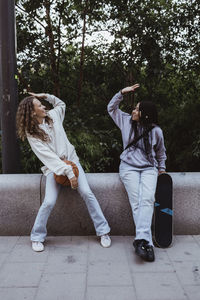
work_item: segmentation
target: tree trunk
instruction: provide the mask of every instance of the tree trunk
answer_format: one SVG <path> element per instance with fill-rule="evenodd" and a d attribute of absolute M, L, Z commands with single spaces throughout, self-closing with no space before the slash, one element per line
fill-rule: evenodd
<path fill-rule="evenodd" d="M 88 0 L 86 0 L 85 3 L 85 7 L 83 17 L 83 21 L 82 38 L 82 46 L 81 51 L 80 68 L 79 79 L 78 88 L 78 92 L 77 101 L 78 107 L 80 104 L 81 95 L 82 91 L 83 75 L 84 58 L 85 42 L 86 23 L 87 10 Z"/>
<path fill-rule="evenodd" d="M 44 4 L 46 11 L 46 20 L 47 24 L 46 31 L 46 37 L 47 35 L 49 39 L 50 55 L 51 73 L 52 80 L 54 85 L 54 95 L 60 97 L 60 92 L 59 75 L 59 71 L 57 67 L 57 62 L 55 50 L 54 45 L 54 38 L 51 21 L 50 12 L 51 6 L 50 8 L 50 3 L 49 1 L 45 1 Z"/>
<path fill-rule="evenodd" d="M 20 156 L 19 147 L 16 136 L 16 115 L 18 94 L 17 91 L 16 58 L 15 35 L 15 11 L 14 0 L 6 1 L 8 0 L 1 0 L 0 3 L 0 70 L 0 93 L 1 115 L 2 143 L 2 169 L 3 173 L 19 173 L 20 169 Z"/>

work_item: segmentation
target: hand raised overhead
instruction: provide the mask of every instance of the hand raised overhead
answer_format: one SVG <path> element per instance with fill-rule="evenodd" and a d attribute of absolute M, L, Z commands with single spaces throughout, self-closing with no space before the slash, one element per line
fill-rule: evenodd
<path fill-rule="evenodd" d="M 30 95 L 35 97 L 39 99 L 43 99 L 47 98 L 47 95 L 44 93 L 37 93 L 29 92 Z"/>
<path fill-rule="evenodd" d="M 134 92 L 136 88 L 137 89 L 140 85 L 138 84 L 134 84 L 134 85 L 127 87 L 123 88 L 121 91 L 122 95 L 123 94 L 130 92 Z"/>

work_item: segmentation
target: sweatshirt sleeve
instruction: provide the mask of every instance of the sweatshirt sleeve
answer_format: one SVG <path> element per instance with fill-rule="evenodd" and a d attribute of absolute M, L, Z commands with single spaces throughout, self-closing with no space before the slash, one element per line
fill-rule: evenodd
<path fill-rule="evenodd" d="M 164 139 L 162 130 L 159 127 L 159 131 L 157 133 L 157 143 L 155 148 L 157 163 L 158 161 L 158 170 L 161 171 L 165 171 L 166 168 L 165 163 L 167 157 L 166 156 L 166 149 L 164 143 Z"/>
<path fill-rule="evenodd" d="M 59 158 L 57 154 L 50 149 L 47 144 L 38 139 L 28 136 L 27 137 L 27 138 L 32 149 L 35 154 L 42 163 L 50 170 L 57 175 L 65 175 L 70 179 L 75 176 L 74 175 L 74 174 L 71 166 L 66 164 L 64 161 Z"/>
<path fill-rule="evenodd" d="M 120 102 L 123 100 L 123 96 L 122 96 L 121 92 L 116 93 L 109 103 L 107 107 L 108 112 L 111 117 L 117 126 L 121 129 L 122 129 L 123 121 L 123 116 L 125 113 L 120 110 L 119 107 Z"/>
<path fill-rule="evenodd" d="M 54 95 L 46 94 L 47 98 L 45 100 L 51 104 L 53 105 L 53 109 L 52 109 L 48 112 L 51 114 L 49 115 L 54 114 L 63 122 L 65 115 L 66 104 L 61 100 L 55 96 Z"/>

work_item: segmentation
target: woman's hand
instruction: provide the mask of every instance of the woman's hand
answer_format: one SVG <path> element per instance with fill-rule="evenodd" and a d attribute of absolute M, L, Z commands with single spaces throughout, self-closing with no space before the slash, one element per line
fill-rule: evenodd
<path fill-rule="evenodd" d="M 47 97 L 48 96 L 44 93 L 40 93 L 36 94 L 36 93 L 29 92 L 30 95 L 35 97 L 39 99 L 46 99 Z"/>
<path fill-rule="evenodd" d="M 71 186 L 72 189 L 77 189 L 78 185 L 78 181 L 76 176 L 72 177 L 71 179 L 69 179 Z"/>
<path fill-rule="evenodd" d="M 124 94 L 132 91 L 133 93 L 135 90 L 136 89 L 141 85 L 137 84 L 134 84 L 134 85 L 124 88 L 121 90 L 121 93 Z"/>
<path fill-rule="evenodd" d="M 158 175 L 160 175 L 164 173 L 168 173 L 165 171 L 158 171 Z"/>

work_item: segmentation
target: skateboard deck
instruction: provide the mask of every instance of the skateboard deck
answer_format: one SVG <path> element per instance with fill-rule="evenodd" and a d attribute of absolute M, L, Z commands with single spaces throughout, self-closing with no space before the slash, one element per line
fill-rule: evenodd
<path fill-rule="evenodd" d="M 173 234 L 173 184 L 172 179 L 170 175 L 166 173 L 162 173 L 162 174 L 158 176 L 158 178 L 155 196 L 154 220 L 154 239 L 156 246 L 163 248 L 169 247 L 172 242 Z"/>

